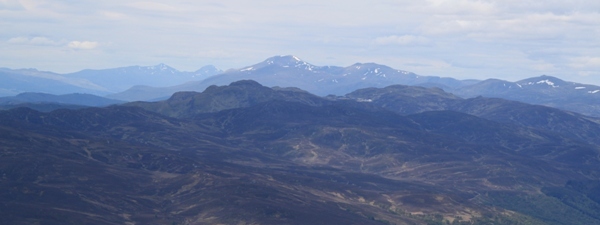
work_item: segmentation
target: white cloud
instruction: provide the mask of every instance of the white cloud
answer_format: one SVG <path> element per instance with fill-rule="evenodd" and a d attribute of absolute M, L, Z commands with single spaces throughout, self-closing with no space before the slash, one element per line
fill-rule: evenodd
<path fill-rule="evenodd" d="M 67 44 L 67 46 L 70 48 L 75 49 L 86 50 L 90 50 L 95 48 L 99 46 L 99 44 L 98 42 L 88 41 L 72 41 Z"/>
<path fill-rule="evenodd" d="M 572 68 L 577 69 L 584 69 L 582 70 L 591 69 L 600 69 L 600 57 L 577 57 L 571 59 L 571 63 L 569 64 Z"/>
<path fill-rule="evenodd" d="M 43 46 L 55 46 L 60 45 L 60 42 L 58 41 L 53 40 L 46 37 L 31 37 L 33 38 L 27 37 L 14 37 L 16 38 L 12 38 L 7 41 L 10 44 L 26 45 Z"/>
<path fill-rule="evenodd" d="M 425 10 L 429 12 L 433 12 L 437 14 L 459 14 L 464 15 L 489 14 L 496 13 L 498 10 L 494 1 L 466 0 L 429 0 L 425 2 L 430 3 L 425 6 Z"/>
<path fill-rule="evenodd" d="M 14 37 L 16 38 L 12 38 L 7 41 L 8 43 L 13 44 L 25 44 L 29 43 L 30 39 L 26 37 Z"/>
<path fill-rule="evenodd" d="M 404 35 L 400 36 L 394 35 L 389 36 L 379 37 L 374 40 L 374 43 L 378 45 L 421 45 L 429 43 L 428 39 L 424 37 L 411 35 Z"/>
<path fill-rule="evenodd" d="M 58 41 L 45 37 L 15 37 L 8 40 L 7 43 L 14 45 L 18 45 L 41 46 L 54 46 L 63 48 L 66 47 L 73 49 L 86 50 L 94 49 L 99 46 L 99 42 L 89 41 L 72 41 L 68 42 L 64 41 Z"/>

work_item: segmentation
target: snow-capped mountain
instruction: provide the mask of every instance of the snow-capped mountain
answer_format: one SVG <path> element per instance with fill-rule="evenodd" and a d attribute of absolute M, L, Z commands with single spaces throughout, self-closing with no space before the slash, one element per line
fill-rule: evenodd
<path fill-rule="evenodd" d="M 250 66 L 239 69 L 239 71 L 254 71 L 264 69 L 281 67 L 284 68 L 289 68 L 299 70 L 305 70 L 312 71 L 319 68 L 319 67 L 313 65 L 306 62 L 295 56 L 288 55 L 286 56 L 277 56 L 271 57 L 260 63 Z"/>
<path fill-rule="evenodd" d="M 600 87 L 595 85 L 583 84 L 572 82 L 564 81 L 558 78 L 553 77 L 549 76 L 542 76 L 538 77 L 530 78 L 516 82 L 514 83 L 521 88 L 530 89 L 534 88 L 538 90 L 544 90 L 547 92 L 554 92 L 562 95 L 566 94 L 570 95 L 591 94 L 598 94 L 600 97 Z"/>
<path fill-rule="evenodd" d="M 528 103 L 546 105 L 590 115 L 600 116 L 600 87 L 564 81 L 554 77 L 544 76 L 530 78 L 515 82 L 493 79 L 481 81 L 473 80 L 460 80 L 444 77 L 422 76 L 409 72 L 374 63 L 357 63 L 346 67 L 330 66 L 316 66 L 292 55 L 271 57 L 259 63 L 237 69 L 231 69 L 225 72 L 203 80 L 165 88 L 155 88 L 144 86 L 137 86 L 127 91 L 108 96 L 112 98 L 129 101 L 166 99 L 172 94 L 179 91 L 202 91 L 211 85 L 226 85 L 239 80 L 254 80 L 268 87 L 297 87 L 315 94 L 323 96 L 332 94 L 340 96 L 362 88 L 375 87 L 385 87 L 395 84 L 442 88 L 446 91 L 466 98 L 479 96 L 503 98 Z"/>
<path fill-rule="evenodd" d="M 477 96 L 502 98 L 524 102 L 532 104 L 539 104 L 577 112 L 589 115 L 600 116 L 600 86 L 565 81 L 555 77 L 543 75 L 543 76 L 529 78 L 515 82 L 506 81 L 495 79 L 489 79 L 476 84 L 463 87 L 452 92 L 463 97 L 473 97 Z"/>
<path fill-rule="evenodd" d="M 297 87 L 315 94 L 324 96 L 329 94 L 342 95 L 361 88 L 372 87 L 383 87 L 393 84 L 435 86 L 453 88 L 473 83 L 470 81 L 460 81 L 455 79 L 426 76 L 420 76 L 410 72 L 394 69 L 387 66 L 373 63 L 357 63 L 348 67 L 328 66 L 316 66 L 302 60 L 298 57 L 290 55 L 285 56 L 277 56 L 269 58 L 262 62 L 249 66 L 238 69 L 230 70 L 216 76 L 211 77 L 201 82 L 198 86 L 219 85 L 225 85 L 237 80 L 248 79 L 255 80 L 266 86 Z"/>
<path fill-rule="evenodd" d="M 14 95 L 24 92 L 41 92 L 53 94 L 82 93 L 90 93 L 98 95 L 106 95 L 110 98 L 126 101 L 146 101 L 166 99 L 176 92 L 183 91 L 203 91 L 211 85 L 227 85 L 238 80 L 254 80 L 268 87 L 296 87 L 321 96 L 332 95 L 342 96 L 355 90 L 372 87 L 385 87 L 396 84 L 441 88 L 446 91 L 465 98 L 480 96 L 501 98 L 535 104 L 540 104 L 573 111 L 589 115 L 600 116 L 600 87 L 596 86 L 565 81 L 551 76 L 540 76 L 513 82 L 496 79 L 480 80 L 460 80 L 446 77 L 424 76 L 374 63 L 356 63 L 347 67 L 331 66 L 316 66 L 292 55 L 285 56 L 274 56 L 256 64 L 223 72 L 212 66 L 206 66 L 194 72 L 182 72 L 163 64 L 152 66 L 134 66 L 102 70 L 85 70 L 70 74 L 59 74 L 34 70 L 20 70 L 0 69 L 0 96 Z"/>
<path fill-rule="evenodd" d="M 504 95 L 529 95 L 535 93 L 541 93 L 555 97 L 578 96 L 584 96 L 598 94 L 597 96 L 600 97 L 600 87 L 598 86 L 565 81 L 555 77 L 544 75 L 542 76 L 529 78 L 514 82 L 495 79 L 488 79 L 475 84 L 463 87 L 456 91 L 459 95 L 466 97 L 474 97 L 478 95 L 496 97 L 507 97 Z M 524 98 L 528 96 L 520 96 Z"/>

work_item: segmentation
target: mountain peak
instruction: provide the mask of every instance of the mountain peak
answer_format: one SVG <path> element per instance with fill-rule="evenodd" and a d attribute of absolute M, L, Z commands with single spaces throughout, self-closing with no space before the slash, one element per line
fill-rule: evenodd
<path fill-rule="evenodd" d="M 251 86 L 264 87 L 261 84 L 253 80 L 240 80 L 238 81 L 233 82 L 228 86 Z"/>
<path fill-rule="evenodd" d="M 534 80 L 544 79 L 554 81 L 565 82 L 561 79 L 556 77 L 545 75 L 540 75 L 542 76 L 528 78 L 520 81 L 519 82 Z"/>
<path fill-rule="evenodd" d="M 212 65 L 206 65 L 195 71 L 193 76 L 195 77 L 199 77 L 204 78 L 219 74 L 220 73 L 224 72 Z"/>
<path fill-rule="evenodd" d="M 268 58 L 264 61 L 258 64 L 251 66 L 243 68 L 239 71 L 252 71 L 257 70 L 263 68 L 275 66 L 277 67 L 290 68 L 294 68 L 308 70 L 312 71 L 316 67 L 306 62 L 301 60 L 299 57 L 291 55 L 282 55 L 278 56 L 275 56 Z"/>
<path fill-rule="evenodd" d="M 163 63 L 161 63 L 159 64 L 154 66 L 150 66 L 146 67 L 146 69 L 155 70 L 165 71 L 166 70 L 172 71 L 176 71 L 175 69 Z"/>
<path fill-rule="evenodd" d="M 298 62 L 302 61 L 299 57 L 292 55 L 278 55 L 280 56 L 275 56 L 271 57 L 264 61 L 287 61 Z"/>
<path fill-rule="evenodd" d="M 291 66 L 306 65 L 311 65 L 303 61 L 298 57 L 291 55 L 281 55 L 279 56 L 275 56 L 267 59 L 262 63 L 265 63 L 269 65 L 273 64 L 281 66 L 288 66 L 293 67 Z"/>
<path fill-rule="evenodd" d="M 567 83 L 565 81 L 555 77 L 544 75 L 538 77 L 534 77 L 523 80 L 516 82 L 520 85 L 546 85 L 550 87 L 555 88 L 566 85 Z"/>
<path fill-rule="evenodd" d="M 195 71 L 195 72 L 208 73 L 217 74 L 215 73 L 223 72 L 217 68 L 213 65 L 206 65 Z"/>

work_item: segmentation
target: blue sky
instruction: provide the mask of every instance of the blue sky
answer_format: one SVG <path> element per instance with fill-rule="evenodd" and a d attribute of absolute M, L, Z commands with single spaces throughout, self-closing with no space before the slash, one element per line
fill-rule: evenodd
<path fill-rule="evenodd" d="M 67 0 L 63 1 L 31 0 L 0 0 L 0 67 L 17 68 L 34 68 L 62 73 L 73 72 L 88 68 L 99 69 L 135 65 L 153 65 L 164 63 L 183 71 L 192 71 L 210 63 L 222 69 L 239 68 L 256 63 L 275 55 L 295 55 L 310 63 L 320 66 L 329 65 L 348 66 L 356 62 L 374 62 L 421 74 L 474 79 L 497 78 L 513 81 L 543 74 L 573 81 L 600 85 L 600 1 L 593 0 L 547 1 L 519 0 L 487 1 L 483 0 L 363 1 L 320 0 L 288 1 L 257 0 L 253 1 L 226 0 L 218 1 L 209 0 L 195 1 L 172 0 L 168 1 Z"/>

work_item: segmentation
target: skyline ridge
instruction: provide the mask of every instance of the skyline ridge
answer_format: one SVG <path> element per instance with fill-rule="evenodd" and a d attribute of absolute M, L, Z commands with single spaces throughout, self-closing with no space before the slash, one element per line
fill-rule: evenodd
<path fill-rule="evenodd" d="M 239 70 L 247 68 L 279 58 L 289 58 L 306 63 L 311 66 L 318 67 L 340 67 L 344 68 L 353 66 L 357 64 L 373 64 L 388 67 L 400 71 L 404 71 L 424 76 L 429 76 L 400 68 L 397 68 L 377 62 L 373 61 L 355 62 L 348 65 L 318 65 L 308 61 L 306 61 L 296 55 L 288 54 L 290 55 L 275 55 L 267 58 L 260 62 L 240 67 L 219 68 L 212 64 L 208 64 L 201 66 L 197 69 L 191 70 L 181 70 L 163 62 L 151 65 L 134 65 L 115 67 L 94 69 L 90 68 L 86 68 L 73 72 L 63 73 L 52 71 L 39 69 L 34 67 L 24 68 L 12 68 L 0 66 L 0 70 L 26 70 L 40 72 L 46 72 L 61 75 L 67 75 L 74 74 L 86 71 L 99 71 L 119 69 L 126 69 L 134 67 L 149 69 L 154 69 L 157 67 L 166 67 L 179 72 L 188 73 L 198 72 L 205 68 L 217 69 L 221 73 L 233 70 Z M 515 80 L 509 80 L 498 77 L 491 76 L 482 78 L 466 78 L 462 79 L 444 74 L 440 75 L 433 75 L 439 77 L 444 77 L 453 78 L 459 80 L 477 80 L 482 81 L 490 79 L 495 79 L 513 82 L 518 82 L 532 77 L 545 76 L 554 77 L 566 81 L 584 84 L 596 85 L 600 86 L 600 81 L 584 83 L 568 79 L 572 76 L 565 77 L 548 74 L 541 74 L 515 78 Z"/>

